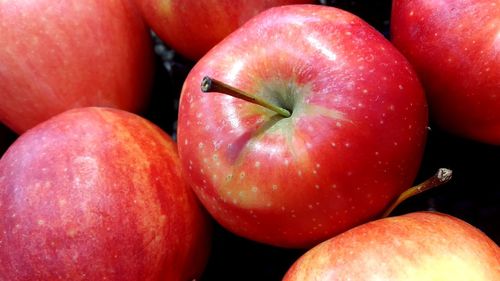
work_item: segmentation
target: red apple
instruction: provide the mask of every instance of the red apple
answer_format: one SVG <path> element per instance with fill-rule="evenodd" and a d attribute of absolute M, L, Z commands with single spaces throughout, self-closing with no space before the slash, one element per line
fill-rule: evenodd
<path fill-rule="evenodd" d="M 411 1 L 397 0 L 393 1 L 391 25 L 392 41 L 414 66 L 427 93 L 432 117 L 439 126 L 457 135 L 484 142 L 500 145 L 500 2 L 496 0 L 463 0 L 447 1 L 417 0 Z"/>
<path fill-rule="evenodd" d="M 149 280 L 190 280 L 200 275 L 208 255 L 210 236 L 208 218 L 200 209 L 195 196 L 180 176 L 181 169 L 175 143 L 165 133 L 148 121 L 130 113 L 114 109 L 94 108 L 72 109 L 38 125 L 21 136 L 9 149 L 0 161 L 0 249 L 0 280 L 16 281 L 21 280 Z"/>
<path fill-rule="evenodd" d="M 178 130 L 179 153 L 186 178 L 208 210 L 219 223 L 234 233 L 256 241 L 284 247 L 308 247 L 370 219 L 384 210 L 393 199 L 412 184 L 419 167 L 426 137 L 427 107 L 423 91 L 415 74 L 407 61 L 380 33 L 356 16 L 336 8 L 317 5 L 295 5 L 270 9 L 253 18 L 215 47 L 196 64 L 186 79 L 181 95 Z M 210 76 L 250 95 L 291 113 L 288 118 L 258 105 L 220 93 L 203 93 L 199 86 L 204 76 Z M 207 78 L 202 86 L 211 86 L 227 92 L 229 87 Z"/>
<path fill-rule="evenodd" d="M 87 106 L 107 106 L 137 112 L 145 105 L 150 89 L 153 67 L 153 53 L 149 33 L 139 13 L 130 0 L 112 0 L 108 1 L 84 0 L 51 1 L 47 0 L 32 1 L 28 0 L 0 1 L 0 107 L 0 120 L 19 134 L 52 116 L 71 108 Z"/>
<path fill-rule="evenodd" d="M 397 217 L 393 217 L 371 222 L 352 229 L 320 244 L 307 252 L 294 263 L 285 276 L 283 281 L 334 280 L 384 280 L 388 281 L 395 280 L 415 281 L 428 280 L 453 281 L 462 280 L 500 280 L 500 248 L 488 237 L 478 229 L 459 219 L 445 214 L 426 212 L 418 212 Z"/>
<path fill-rule="evenodd" d="M 255 0 L 251 1 L 237 0 L 208 0 L 200 1 L 192 0 L 188 1 L 184 0 L 135 0 L 141 8 L 144 17 L 151 27 L 163 41 L 182 55 L 192 60 L 198 60 L 210 49 L 229 34 L 240 26 L 250 18 L 271 7 L 291 4 L 308 3 L 313 3 L 313 0 Z"/>

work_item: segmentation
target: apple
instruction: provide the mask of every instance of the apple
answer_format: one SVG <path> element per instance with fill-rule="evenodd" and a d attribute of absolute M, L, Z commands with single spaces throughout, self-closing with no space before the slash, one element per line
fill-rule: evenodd
<path fill-rule="evenodd" d="M 500 280 L 500 249 L 491 239 L 478 229 L 462 220 L 442 213 L 424 212 L 417 212 L 401 216 L 382 219 L 359 226 L 319 244 L 307 252 L 295 262 L 285 275 L 282 281 L 333 280 L 403 280 L 407 281 L 416 280 L 435 280 L 446 281 L 469 280 Z"/>
<path fill-rule="evenodd" d="M 170 47 L 188 59 L 195 61 L 201 58 L 206 52 L 249 19 L 259 13 L 271 7 L 284 5 L 304 3 L 314 3 L 314 0 L 255 0 L 251 1 L 237 0 L 212 0 L 196 1 L 192 0 L 188 1 L 184 0 L 135 0 L 142 11 L 145 19 L 157 35 Z"/>
<path fill-rule="evenodd" d="M 469 0 L 441 1 L 421 0 L 407 1 L 395 0 L 392 7 L 391 30 L 392 41 L 414 66 L 427 93 L 432 120 L 440 127 L 456 135 L 482 142 L 500 145 L 500 24 L 499 20 L 500 4 L 497 0 Z"/>
<path fill-rule="evenodd" d="M 240 236 L 271 245 L 294 248 L 308 247 L 379 215 L 395 197 L 412 185 L 421 161 L 426 139 L 427 107 L 424 93 L 416 75 L 407 61 L 380 33 L 356 16 L 336 8 L 318 5 L 292 5 L 272 8 L 256 16 L 217 45 L 194 66 L 185 81 L 181 94 L 178 121 L 178 145 L 184 176 L 208 211 L 223 227 Z"/>
<path fill-rule="evenodd" d="M 17 139 L 0 160 L 0 248 L 0 280 L 16 281 L 21 280 L 143 280 L 151 281 L 166 280 L 191 280 L 200 275 L 208 256 L 210 239 L 210 222 L 198 203 L 196 197 L 181 177 L 181 169 L 175 143 L 160 129 L 148 121 L 131 113 L 115 109 L 88 107 L 66 111 L 32 128 Z"/>
<path fill-rule="evenodd" d="M 140 112 L 147 103 L 152 81 L 153 65 L 153 51 L 149 32 L 139 12 L 130 0 L 114 0 L 108 1 L 86 0 L 55 1 L 45 0 L 34 1 L 26 0 L 0 1 L 0 98 L 0 121 L 19 134 L 54 115 L 75 107 L 94 106 L 114 107 L 133 112 Z"/>

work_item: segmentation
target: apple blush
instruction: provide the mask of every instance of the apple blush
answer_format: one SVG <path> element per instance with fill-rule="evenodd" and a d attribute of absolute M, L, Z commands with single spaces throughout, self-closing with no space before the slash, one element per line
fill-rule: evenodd
<path fill-rule="evenodd" d="M 28 0 L 14 0 L 12 1 L 0 1 L 0 107 L 0 121 L 14 131 L 20 134 L 53 116 L 73 108 L 92 106 L 112 107 L 132 112 L 140 112 L 144 110 L 149 100 L 154 69 L 154 54 L 148 29 L 131 0 L 107 1 L 98 1 L 78 0 L 74 1 Z"/>
<path fill-rule="evenodd" d="M 427 1 L 423 0 L 408 1 L 404 0 L 396 0 L 392 2 L 391 25 L 391 39 L 394 44 L 408 59 L 418 74 L 426 93 L 432 119 L 440 128 L 457 136 L 492 145 L 500 146 L 500 6 L 500 2 L 496 0 Z"/>
<path fill-rule="evenodd" d="M 293 264 L 284 277 L 283 281 L 349 280 L 356 281 L 376 280 L 395 281 L 399 280 L 412 281 L 430 280 L 449 281 L 465 280 L 486 281 L 500 280 L 500 248 L 487 236 L 477 228 L 455 217 L 440 213 L 432 212 L 416 212 L 410 214 L 373 221 L 351 229 L 316 246 L 308 251 Z"/>
<path fill-rule="evenodd" d="M 63 280 L 163 281 L 180 280 L 193 280 L 201 275 L 209 254 L 211 234 L 210 221 L 199 205 L 194 194 L 181 177 L 181 170 L 175 143 L 160 129 L 148 121 L 134 114 L 114 109 L 96 108 L 82 108 L 64 112 L 32 128 L 14 142 L 0 160 L 0 281 Z"/>
<path fill-rule="evenodd" d="M 176 52 L 193 61 L 197 61 L 214 46 L 232 32 L 252 17 L 265 10 L 275 6 L 298 4 L 314 3 L 316 0 L 254 0 L 250 1 L 244 0 L 205 0 L 201 1 L 171 0 L 167 1 L 161 0 L 135 0 L 142 13 L 145 20 L 151 28 L 165 43 L 173 48 Z"/>
<path fill-rule="evenodd" d="M 240 236 L 271 245 L 296 248 L 308 247 L 380 215 L 401 193 L 412 185 L 422 158 L 428 124 L 427 105 L 422 88 L 413 69 L 401 53 L 381 34 L 361 19 L 340 9 L 318 5 L 293 5 L 269 9 L 249 21 L 208 52 L 192 69 L 185 81 L 180 100 L 178 132 L 178 145 L 184 176 L 210 214 L 224 227 Z"/>

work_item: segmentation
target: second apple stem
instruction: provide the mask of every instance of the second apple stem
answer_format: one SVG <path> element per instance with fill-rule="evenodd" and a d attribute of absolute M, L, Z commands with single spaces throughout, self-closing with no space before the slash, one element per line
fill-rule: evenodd
<path fill-rule="evenodd" d="M 382 216 L 382 218 L 389 216 L 392 211 L 401 203 L 407 199 L 413 196 L 423 192 L 432 188 L 443 184 L 447 182 L 451 179 L 452 175 L 452 170 L 444 168 L 440 168 L 432 177 L 417 185 L 408 189 L 408 190 L 404 191 L 384 213 Z"/>
<path fill-rule="evenodd" d="M 286 118 L 291 116 L 291 112 L 286 109 L 275 105 L 257 96 L 249 94 L 241 90 L 231 86 L 221 81 L 205 76 L 201 83 L 201 92 L 216 92 L 225 94 L 259 105 L 271 110 Z"/>

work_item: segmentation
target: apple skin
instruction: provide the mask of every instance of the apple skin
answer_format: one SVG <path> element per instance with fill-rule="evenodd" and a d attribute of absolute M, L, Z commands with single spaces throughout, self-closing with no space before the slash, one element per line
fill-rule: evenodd
<path fill-rule="evenodd" d="M 397 217 L 392 217 L 375 221 L 359 226 L 319 244 L 307 252 L 295 262 L 285 275 L 282 281 L 332 280 L 385 280 L 390 281 L 403 280 L 407 281 L 418 280 L 434 280 L 447 281 L 470 280 L 500 280 L 500 249 L 489 237 L 473 226 L 457 218 L 445 214 L 428 212 L 416 212 Z"/>
<path fill-rule="evenodd" d="M 130 0 L 112 0 L 108 1 L 88 0 L 50 1 L 9 0 L 0 2 L 0 98 L 0 120 L 13 130 L 20 134 L 37 124 L 59 113 L 72 108 L 90 106 L 114 107 L 133 112 L 139 112 L 147 103 L 152 81 L 154 55 L 148 30 L 138 10 Z"/>
<path fill-rule="evenodd" d="M 0 161 L 0 263 L 0 279 L 10 281 L 31 280 L 191 280 L 201 274 L 208 256 L 211 226 L 208 215 L 202 211 L 196 197 L 181 177 L 181 170 L 175 143 L 165 133 L 148 121 L 133 114 L 115 109 L 95 108 L 82 108 L 68 111 L 56 116 L 26 132 L 9 148 Z"/>
<path fill-rule="evenodd" d="M 216 46 L 195 65 L 186 79 L 181 94 L 178 123 L 178 147 L 185 177 L 211 215 L 223 226 L 234 233 L 249 239 L 281 247 L 308 247 L 366 221 L 381 213 L 395 197 L 412 185 L 421 161 L 426 138 L 427 107 L 422 87 L 408 62 L 381 34 L 356 16 L 336 8 L 317 5 L 296 5 L 272 8 L 255 17 Z M 292 117 L 284 118 L 263 107 L 222 94 L 201 92 L 200 83 L 204 76 L 210 76 L 248 93 L 258 95 L 292 110 Z"/>
<path fill-rule="evenodd" d="M 214 46 L 228 35 L 239 27 L 250 18 L 269 8 L 282 5 L 314 3 L 314 0 L 255 0 L 251 1 L 239 0 L 207 0 L 203 1 L 169 0 L 135 0 L 141 9 L 144 17 L 154 31 L 165 43 L 182 55 L 190 60 L 197 61 Z"/>
<path fill-rule="evenodd" d="M 392 7 L 391 30 L 392 41 L 414 66 L 426 91 L 432 119 L 439 126 L 451 133 L 481 142 L 500 145 L 500 43 L 499 39 L 500 25 L 498 19 L 500 12 L 500 3 L 496 0 L 467 0 L 445 1 L 419 0 L 409 1 L 395 0 Z"/>

